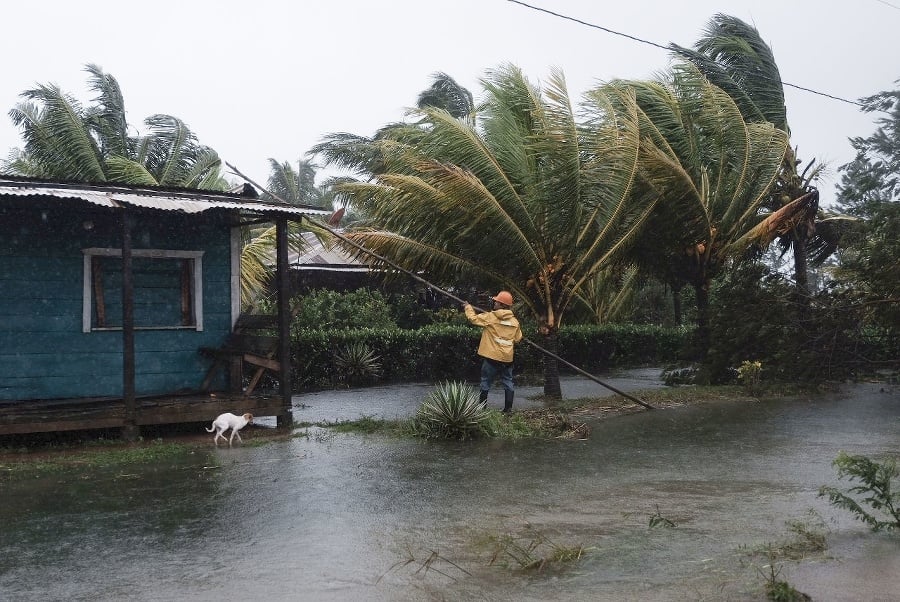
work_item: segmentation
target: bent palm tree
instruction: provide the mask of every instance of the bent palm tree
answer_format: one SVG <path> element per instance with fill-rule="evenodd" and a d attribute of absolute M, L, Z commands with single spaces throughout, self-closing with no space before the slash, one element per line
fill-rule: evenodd
<path fill-rule="evenodd" d="M 300 204 L 325 207 L 327 201 L 324 192 L 315 184 L 316 168 L 309 160 L 298 160 L 296 169 L 288 160 L 280 163 L 273 158 L 269 158 L 270 172 L 267 183 L 268 190 L 281 200 L 293 204 Z M 263 199 L 268 199 L 272 196 L 267 192 L 263 194 Z"/>
<path fill-rule="evenodd" d="M 711 20 L 692 50 L 672 44 L 672 49 L 679 55 L 695 64 L 708 79 L 728 93 L 735 101 L 746 121 L 769 122 L 790 136 L 782 80 L 771 49 L 762 39 L 757 29 L 735 17 L 718 13 Z M 770 213 L 766 220 L 770 223 L 756 231 L 761 236 L 754 241 L 765 248 L 773 239 L 767 236 L 773 232 L 780 242 L 782 253 L 793 251 L 795 280 L 800 299 L 805 303 L 809 294 L 807 259 L 811 248 L 817 261 L 823 261 L 834 249 L 833 228 L 824 228 L 817 233 L 817 220 L 832 225 L 840 216 L 826 215 L 819 211 L 818 193 L 814 185 L 823 167 L 812 161 L 800 172 L 795 149 L 787 146 L 780 171 L 765 205 Z"/>
<path fill-rule="evenodd" d="M 642 182 L 661 197 L 648 227 L 653 237 L 643 237 L 633 255 L 645 268 L 656 273 L 669 273 L 676 280 L 690 283 L 695 289 L 698 313 L 698 336 L 701 353 L 705 353 L 709 343 L 708 319 L 709 289 L 712 280 L 729 261 L 745 252 L 748 244 L 744 236 L 759 221 L 758 214 L 778 173 L 787 144 L 787 134 L 767 122 L 746 122 L 733 98 L 713 84 L 692 64 L 675 64 L 669 79 L 653 82 L 618 81 L 607 84 L 589 93 L 612 99 L 615 111 L 625 113 L 632 111 L 632 98 L 638 106 L 641 139 L 640 172 Z"/>
<path fill-rule="evenodd" d="M 364 208 L 372 227 L 347 234 L 354 241 L 410 271 L 424 271 L 436 282 L 510 289 L 521 308 L 547 329 L 545 344 L 552 351 L 556 349 L 556 336 L 567 309 L 580 290 L 625 250 L 637 235 L 658 197 L 634 190 L 640 141 L 637 111 L 614 113 L 600 101 L 586 107 L 589 123 L 578 124 L 561 72 L 553 72 L 544 91 L 530 84 L 519 69 L 507 64 L 483 79 L 486 97 L 477 128 L 443 110 L 427 106 L 420 109 L 418 127 L 392 129 L 365 150 L 375 149 L 384 169 L 370 173 L 371 181 L 343 183 L 336 189 L 351 206 Z M 545 393 L 550 396 L 560 396 L 558 369 L 554 361 L 545 361 Z M 340 148 L 330 148 L 340 158 Z"/>
<path fill-rule="evenodd" d="M 466 120 L 470 125 L 474 125 L 475 119 L 475 107 L 473 95 L 469 90 L 459 84 L 450 76 L 442 72 L 433 74 L 432 86 L 420 93 L 417 102 L 418 108 L 432 107 L 444 109 L 456 118 Z"/>
<path fill-rule="evenodd" d="M 144 121 L 150 133 L 142 137 L 130 136 L 123 96 L 116 79 L 95 65 L 87 65 L 89 87 L 98 94 L 90 107 L 84 109 L 78 101 L 54 85 L 40 85 L 21 94 L 25 100 L 10 111 L 12 122 L 20 128 L 25 144 L 6 164 L 6 169 L 20 175 L 87 182 L 119 182 L 131 184 L 225 190 L 228 186 L 221 174 L 221 161 L 213 149 L 198 144 L 195 136 L 181 120 L 168 115 L 152 115 Z"/>
<path fill-rule="evenodd" d="M 241 253 L 241 276 L 240 283 L 242 304 L 246 307 L 258 301 L 271 276 L 271 265 L 276 243 L 276 226 L 258 225 L 243 231 L 244 242 Z M 263 199 L 317 207 L 328 208 L 331 204 L 329 195 L 315 184 L 315 166 L 309 161 L 299 161 L 297 170 L 287 161 L 281 163 L 270 157 L 270 173 L 267 183 L 268 188 L 263 194 Z M 288 227 L 288 247 L 301 253 L 307 247 L 301 232 L 310 230 L 323 242 L 330 240 L 331 236 L 328 231 L 307 223 L 305 227 L 292 223 Z"/>

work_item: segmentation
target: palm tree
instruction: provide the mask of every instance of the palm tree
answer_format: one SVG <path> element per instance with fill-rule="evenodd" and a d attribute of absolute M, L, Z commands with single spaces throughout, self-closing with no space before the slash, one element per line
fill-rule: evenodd
<path fill-rule="evenodd" d="M 637 235 L 658 197 L 635 189 L 640 138 L 637 111 L 613 115 L 599 97 L 587 109 L 588 124 L 579 124 L 569 99 L 562 73 L 554 70 L 544 91 L 530 84 L 518 68 L 506 64 L 483 79 L 486 96 L 477 127 L 452 115 L 446 110 L 427 105 L 420 109 L 418 126 L 390 128 L 355 155 L 338 145 L 325 148 L 324 156 L 360 167 L 359 157 L 378 156 L 380 171 L 370 171 L 368 181 L 345 182 L 336 190 L 351 207 L 362 207 L 370 218 L 370 227 L 349 232 L 349 238 L 408 270 L 426 272 L 435 283 L 502 288 L 512 291 L 519 308 L 544 327 L 546 348 L 554 352 L 558 330 L 572 301 L 591 280 L 625 251 Z M 558 367 L 554 361 L 545 361 L 545 395 L 560 397 Z"/>
<path fill-rule="evenodd" d="M 6 162 L 4 169 L 20 175 L 97 183 L 112 181 L 133 184 L 226 190 L 227 184 L 220 172 L 221 162 L 215 151 L 197 143 L 196 137 L 182 121 L 169 115 L 152 115 L 144 121 L 150 133 L 143 136 L 130 136 L 121 90 L 115 78 L 95 65 L 87 65 L 89 87 L 98 94 L 90 107 L 85 108 L 75 99 L 54 85 L 40 85 L 21 94 L 25 100 L 9 111 L 12 122 L 21 129 L 25 145 Z"/>
<path fill-rule="evenodd" d="M 470 125 L 474 125 L 475 119 L 475 107 L 473 95 L 469 90 L 459 84 L 450 76 L 443 72 L 438 72 L 432 75 L 432 85 L 418 95 L 417 108 L 433 107 L 444 109 L 454 117 L 458 119 L 466 120 Z"/>
<path fill-rule="evenodd" d="M 701 354 L 709 347 L 708 311 L 710 282 L 727 264 L 746 252 L 748 245 L 745 234 L 757 224 L 759 212 L 779 171 L 787 144 L 786 133 L 767 122 L 746 122 L 733 98 L 712 83 L 691 63 L 681 63 L 674 66 L 669 76 L 658 81 L 614 81 L 590 93 L 612 99 L 615 112 L 630 113 L 636 103 L 639 116 L 641 144 L 639 164 L 642 182 L 662 198 L 649 222 L 648 230 L 653 236 L 643 237 L 632 255 L 647 271 L 668 276 L 672 281 L 689 283 L 695 290 L 698 314 L 698 337 Z"/>
<path fill-rule="evenodd" d="M 383 173 L 386 168 L 380 149 L 382 141 L 401 136 L 410 141 L 415 138 L 420 128 L 428 128 L 427 121 L 411 124 L 398 122 L 389 124 L 381 128 L 371 137 L 347 133 L 335 133 L 326 135 L 322 142 L 316 145 L 308 152 L 308 156 L 321 156 L 327 164 L 348 170 L 353 175 L 332 177 L 325 181 L 322 189 L 329 191 L 341 184 L 369 179 L 376 174 Z M 444 72 L 438 72 L 432 75 L 432 85 L 419 94 L 416 107 L 421 110 L 428 107 L 444 110 L 453 117 L 464 121 L 471 127 L 475 126 L 476 109 L 472 93 Z M 348 223 L 364 221 L 366 217 L 360 207 L 344 221 Z"/>
<path fill-rule="evenodd" d="M 267 189 L 283 201 L 290 203 L 324 207 L 326 203 L 325 192 L 315 184 L 316 166 L 309 160 L 298 160 L 296 169 L 289 161 L 279 162 L 273 158 L 269 158 L 270 172 L 267 183 Z M 267 199 L 272 196 L 267 192 L 263 194 L 263 199 Z"/>
<path fill-rule="evenodd" d="M 331 193 L 324 190 L 315 184 L 316 168 L 312 162 L 305 160 L 298 161 L 296 170 L 289 161 L 280 162 L 270 157 L 270 172 L 267 182 L 267 190 L 262 194 L 263 199 L 324 208 L 331 207 Z M 244 242 L 241 253 L 241 296 L 243 305 L 247 307 L 258 301 L 270 278 L 272 258 L 276 244 L 276 226 L 256 225 L 247 229 L 243 233 Z M 306 246 L 305 240 L 300 234 L 304 231 L 311 231 L 323 242 L 330 240 L 331 236 L 327 231 L 307 223 L 304 227 L 291 223 L 288 230 L 288 244 L 291 249 L 302 252 Z"/>
<path fill-rule="evenodd" d="M 757 29 L 735 17 L 717 13 L 710 22 L 692 50 L 671 44 L 676 53 L 695 64 L 708 79 L 728 93 L 735 101 L 746 121 L 769 122 L 790 136 L 782 80 L 771 49 L 762 39 Z M 795 280 L 800 299 L 805 303 L 809 295 L 807 260 L 810 244 L 817 260 L 824 260 L 834 249 L 834 240 L 826 236 L 832 229 L 823 229 L 815 239 L 817 218 L 833 223 L 837 216 L 820 215 L 817 190 L 814 185 L 823 167 L 811 160 L 801 172 L 795 149 L 787 146 L 780 171 L 765 205 L 769 212 L 768 223 L 758 228 L 756 242 L 761 246 L 766 246 L 777 237 L 784 252 L 793 251 Z"/>

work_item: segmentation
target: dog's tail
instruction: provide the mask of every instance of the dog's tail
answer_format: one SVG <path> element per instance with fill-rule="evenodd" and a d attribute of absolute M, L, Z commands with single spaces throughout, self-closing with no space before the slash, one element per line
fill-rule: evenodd
<path fill-rule="evenodd" d="M 211 428 L 205 429 L 206 431 L 211 433 L 212 432 L 215 430 L 215 423 L 213 422 L 211 426 Z"/>

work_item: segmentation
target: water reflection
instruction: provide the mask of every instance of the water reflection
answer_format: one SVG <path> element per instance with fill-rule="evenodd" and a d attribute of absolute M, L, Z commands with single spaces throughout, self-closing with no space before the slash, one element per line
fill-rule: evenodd
<path fill-rule="evenodd" d="M 830 529 L 827 554 L 798 563 L 783 562 L 783 577 L 818 600 L 887 600 L 900 589 L 900 544 L 894 535 L 870 534 L 862 524 L 815 496 L 820 485 L 837 482 L 831 461 L 841 448 L 856 454 L 900 456 L 900 400 L 896 393 L 862 385 L 846 395 L 771 403 L 723 403 L 634 414 L 595 423 L 589 440 L 450 443 L 387 440 L 373 436 L 322 434 L 254 447 L 211 450 L 221 467 L 212 470 L 206 453 L 185 455 L 164 466 L 81 472 L 3 483 L 0 499 L 5 519 L 0 527 L 0 600 L 219 600 L 227 597 L 272 600 L 661 600 L 760 600 L 762 581 L 756 569 L 766 561 L 746 551 L 790 537 L 785 521 L 807 519 L 812 509 Z M 498 540 L 527 545 L 541 539 L 566 547 L 586 546 L 588 553 L 577 563 L 539 573 L 522 571 L 510 554 L 500 553 L 491 564 Z M 675 528 L 648 528 L 654 513 L 673 521 Z"/>

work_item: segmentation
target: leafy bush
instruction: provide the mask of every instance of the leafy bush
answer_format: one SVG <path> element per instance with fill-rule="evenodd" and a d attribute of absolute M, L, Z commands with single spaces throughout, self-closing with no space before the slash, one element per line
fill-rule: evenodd
<path fill-rule="evenodd" d="M 391 308 L 383 294 L 376 290 L 360 289 L 355 291 L 344 293 L 323 289 L 317 289 L 293 301 L 299 308 L 294 324 L 322 330 L 368 328 L 390 328 L 396 326 Z"/>
<path fill-rule="evenodd" d="M 895 459 L 889 460 L 883 463 L 878 463 L 864 456 L 858 455 L 851 455 L 841 451 L 833 462 L 838 472 L 838 478 L 848 475 L 851 481 L 858 480 L 860 484 L 849 488 L 845 493 L 834 487 L 822 486 L 818 496 L 827 496 L 832 505 L 851 511 L 858 518 L 870 526 L 873 531 L 886 530 L 890 531 L 900 528 L 900 492 L 892 492 L 892 479 L 900 475 Z M 874 514 L 865 508 L 850 494 L 864 496 L 862 502 L 881 515 Z"/>
<path fill-rule="evenodd" d="M 816 293 L 805 303 L 799 303 L 794 285 L 783 276 L 761 264 L 745 264 L 716 282 L 711 301 L 711 334 L 709 350 L 703 365 L 704 381 L 715 383 L 727 382 L 733 378 L 733 368 L 750 356 L 766 365 L 766 376 L 769 380 L 814 382 L 831 379 L 844 379 L 880 366 L 897 366 L 897 339 L 893 330 L 868 326 L 870 310 L 854 290 L 843 289 L 833 281 Z"/>
<path fill-rule="evenodd" d="M 482 434 L 482 424 L 490 413 L 479 400 L 479 390 L 462 382 L 447 381 L 438 384 L 419 408 L 413 420 L 413 429 L 417 434 L 426 438 L 465 440 L 475 438 Z"/>
<path fill-rule="evenodd" d="M 478 378 L 481 363 L 476 353 L 480 335 L 480 329 L 467 325 L 434 324 L 415 330 L 392 328 L 378 328 L 327 330 L 303 328 L 303 323 L 295 322 L 292 331 L 293 386 L 296 390 L 326 388 L 342 382 L 338 368 L 334 362 L 334 350 L 345 348 L 352 342 L 364 343 L 381 361 L 381 380 L 392 382 L 435 382 L 441 380 L 474 380 Z M 643 326 L 617 326 L 575 326 L 561 329 L 559 339 L 559 355 L 581 368 L 597 372 L 616 366 L 643 365 L 673 361 L 690 330 Z M 542 374 L 543 355 L 527 344 L 517 346 L 515 372 L 519 376 Z M 541 344 L 541 338 L 527 331 L 526 336 Z"/>
<path fill-rule="evenodd" d="M 744 360 L 737 369 L 738 381 L 754 395 L 759 392 L 762 370 L 762 366 L 761 362 Z"/>
<path fill-rule="evenodd" d="M 333 361 L 333 350 L 343 348 L 353 342 L 363 343 L 381 359 L 381 379 L 392 382 L 434 381 L 455 378 L 477 378 L 479 365 L 475 354 L 479 333 L 470 327 L 435 325 L 416 330 L 404 330 L 396 328 L 344 330 L 329 331 L 294 328 L 292 335 L 292 353 L 294 389 L 327 388 L 340 381 L 336 366 Z"/>

